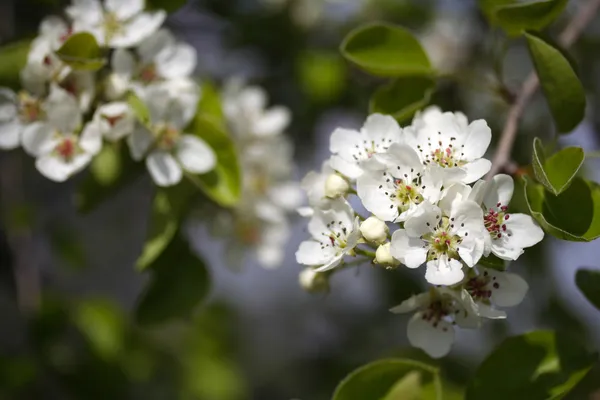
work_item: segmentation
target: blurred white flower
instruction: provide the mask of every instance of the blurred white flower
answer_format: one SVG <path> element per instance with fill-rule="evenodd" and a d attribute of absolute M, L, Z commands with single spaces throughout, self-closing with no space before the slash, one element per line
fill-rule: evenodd
<path fill-rule="evenodd" d="M 0 148 L 5 149 L 12 149 L 16 148 L 20 145 L 22 132 L 34 129 L 38 126 L 38 123 L 46 119 L 46 111 L 44 101 L 21 91 L 18 95 L 8 88 L 0 88 Z"/>
<path fill-rule="evenodd" d="M 135 125 L 135 118 L 128 104 L 124 102 L 113 102 L 102 105 L 97 108 L 92 121 L 89 123 L 96 127 L 94 128 L 99 130 L 103 137 L 112 142 L 117 141 L 129 135 L 133 132 Z"/>
<path fill-rule="evenodd" d="M 149 12 L 144 12 L 145 0 L 101 0 L 72 0 L 72 4 L 66 9 L 66 13 L 73 19 L 73 31 L 77 32 L 86 31 L 92 33 L 100 45 L 116 48 L 133 47 L 159 29 L 166 17 L 166 12 L 162 10 Z"/>

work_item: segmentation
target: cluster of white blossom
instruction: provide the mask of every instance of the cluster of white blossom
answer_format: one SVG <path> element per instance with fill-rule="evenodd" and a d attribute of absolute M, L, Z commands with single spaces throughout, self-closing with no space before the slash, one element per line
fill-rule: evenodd
<path fill-rule="evenodd" d="M 229 240 L 227 259 L 230 263 L 236 265 L 248 250 L 255 251 L 259 263 L 266 268 L 275 268 L 282 263 L 284 256 L 284 248 L 290 236 L 289 213 L 293 212 L 302 202 L 303 196 L 299 183 L 291 179 L 293 172 L 293 145 L 283 133 L 290 123 L 291 115 L 287 108 L 280 106 L 267 107 L 267 94 L 262 88 L 255 86 L 245 86 L 241 80 L 233 79 L 224 88 L 222 95 L 223 108 L 227 123 L 238 152 L 238 157 L 243 178 L 241 200 L 235 208 L 230 210 L 222 209 L 214 215 L 213 228 L 216 232 Z"/>
<path fill-rule="evenodd" d="M 431 357 L 440 357 L 448 353 L 454 339 L 454 325 L 465 328 L 478 328 L 484 318 L 506 318 L 506 313 L 496 307 L 511 307 L 521 302 L 528 289 L 527 283 L 518 275 L 485 267 L 478 263 L 491 256 L 504 260 L 515 260 L 528 248 L 542 240 L 544 233 L 529 215 L 508 213 L 514 185 L 511 176 L 497 175 L 488 181 L 480 180 L 490 170 L 491 162 L 483 157 L 491 141 L 491 130 L 483 119 L 469 123 L 464 113 L 443 112 L 436 107 L 430 107 L 415 116 L 411 125 L 402 129 L 392 117 L 378 114 L 370 115 L 360 131 L 336 129 L 330 139 L 331 158 L 324 163 L 321 172 L 310 172 L 301 183 L 309 196 L 310 207 L 299 210 L 303 216 L 310 216 L 308 230 L 312 239 L 302 242 L 296 254 L 297 263 L 310 266 L 301 273 L 301 282 L 307 289 L 314 289 L 313 284 L 325 287 L 323 273 L 327 276 L 336 268 L 342 268 L 346 259 L 362 256 L 389 269 L 402 265 L 415 269 L 425 264 L 425 280 L 432 285 L 427 292 L 412 297 L 390 311 L 397 313 L 416 312 L 408 324 L 408 338 L 412 345 L 424 349 Z M 355 194 L 371 215 L 366 219 L 354 210 L 346 198 Z"/>
<path fill-rule="evenodd" d="M 161 27 L 167 14 L 163 11 L 146 11 L 144 0 L 72 0 L 72 4 L 65 9 L 66 19 L 54 16 L 46 18 L 41 24 L 38 37 L 32 41 L 26 65 L 21 74 L 22 90 L 16 93 L 7 88 L 0 88 L 0 148 L 13 149 L 22 146 L 27 153 L 36 158 L 35 164 L 40 173 L 52 180 L 61 182 L 85 168 L 100 151 L 104 140 L 111 142 L 127 140 L 132 158 L 138 161 L 144 160 L 150 174 L 158 186 L 176 185 L 182 178 L 184 172 L 205 173 L 215 166 L 216 158 L 211 148 L 197 136 L 185 133 L 185 129 L 194 117 L 201 92 L 198 84 L 190 77 L 196 66 L 196 52 L 191 46 L 177 41 L 170 32 Z M 75 69 L 63 62 L 56 53 L 69 38 L 83 32 L 91 33 L 107 57 L 107 64 L 97 71 Z M 135 93 L 148 110 L 149 121 L 139 122 L 126 99 L 129 93 Z"/>

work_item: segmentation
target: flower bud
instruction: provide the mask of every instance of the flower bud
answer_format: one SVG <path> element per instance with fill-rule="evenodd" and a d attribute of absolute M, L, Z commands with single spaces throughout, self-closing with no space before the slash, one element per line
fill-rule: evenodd
<path fill-rule="evenodd" d="M 115 100 L 120 98 L 126 93 L 129 88 L 129 84 L 127 80 L 121 76 L 113 73 L 108 76 L 106 80 L 105 93 L 109 100 Z"/>
<path fill-rule="evenodd" d="M 325 272 L 316 272 L 313 267 L 308 267 L 301 271 L 299 275 L 299 282 L 302 288 L 308 292 L 312 293 L 327 292 L 329 291 L 329 273 Z"/>
<path fill-rule="evenodd" d="M 386 224 L 375 216 L 371 216 L 361 223 L 360 230 L 364 238 L 368 241 L 380 244 L 386 241 L 389 230 Z"/>
<path fill-rule="evenodd" d="M 390 250 L 391 243 L 389 242 L 379 246 L 376 251 L 376 256 L 375 261 L 377 264 L 381 264 L 389 266 L 394 266 L 399 265 L 399 261 L 392 257 Z"/>
<path fill-rule="evenodd" d="M 338 174 L 334 173 L 327 178 L 325 185 L 325 195 L 330 198 L 334 198 L 338 197 L 343 196 L 347 193 L 350 188 L 348 181 Z"/>

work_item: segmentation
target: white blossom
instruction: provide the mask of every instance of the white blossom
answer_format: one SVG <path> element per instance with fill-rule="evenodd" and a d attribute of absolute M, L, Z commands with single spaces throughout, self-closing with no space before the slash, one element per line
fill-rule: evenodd
<path fill-rule="evenodd" d="M 448 215 L 444 214 L 440 208 L 428 202 L 421 203 L 410 219 L 405 222 L 404 229 L 399 229 L 392 234 L 391 254 L 409 268 L 416 268 L 426 262 L 427 266 L 425 277 L 428 282 L 435 285 L 453 285 L 464 279 L 463 263 L 472 268 L 479 260 L 483 254 L 484 248 L 484 241 L 482 223 L 483 213 L 479 205 L 471 201 L 463 201 L 452 209 Z"/>
<path fill-rule="evenodd" d="M 129 135 L 133 132 L 135 125 L 135 118 L 128 104 L 124 102 L 113 102 L 102 105 L 97 108 L 92 121 L 90 123 L 95 125 L 102 135 L 103 137 L 112 142 L 117 141 Z"/>
<path fill-rule="evenodd" d="M 308 225 L 308 229 L 313 239 L 301 243 L 296 255 L 296 259 L 298 263 L 311 266 L 320 266 L 316 270 L 320 272 L 332 269 L 340 264 L 344 256 L 352 252 L 360 237 L 358 218 L 354 216 L 354 212 L 351 206 L 343 199 L 337 199 L 331 203 L 331 208 L 327 210 L 316 210 Z"/>
<path fill-rule="evenodd" d="M 101 149 L 102 139 L 98 130 L 90 129 L 90 125 L 86 126 L 81 134 L 77 135 L 82 120 L 78 105 L 75 99 L 59 88 L 55 86 L 51 89 L 50 97 L 47 106 L 48 119 L 44 122 L 39 122 L 23 132 L 22 140 L 23 148 L 30 154 L 36 157 L 36 167 L 41 174 L 54 181 L 61 182 L 83 169 Z"/>
<path fill-rule="evenodd" d="M 387 152 L 378 158 L 387 167 L 382 171 L 367 171 L 357 179 L 357 193 L 366 209 L 384 221 L 398 222 L 407 220 L 416 209 L 419 204 L 426 200 L 434 204 L 439 200 L 445 176 L 441 168 L 433 166 L 427 169 L 422 165 L 416 152 L 410 147 L 404 144 L 394 143 L 389 148 Z"/>
<path fill-rule="evenodd" d="M 23 92 L 17 94 L 7 88 L 0 88 L 0 148 L 5 149 L 12 149 L 17 148 L 20 144 L 23 132 L 33 129 L 42 121 L 46 119 L 45 103 L 40 99 Z"/>
<path fill-rule="evenodd" d="M 371 216 L 364 221 L 360 225 L 360 229 L 361 233 L 366 240 L 372 242 L 380 244 L 386 241 L 388 236 L 389 230 L 388 226 L 382 221 L 375 216 Z"/>
<path fill-rule="evenodd" d="M 320 171 L 311 171 L 301 180 L 301 188 L 305 191 L 308 198 L 309 207 L 302 207 L 297 210 L 301 216 L 309 217 L 313 215 L 313 207 L 326 209 L 329 205 L 331 199 L 326 196 L 325 188 L 328 177 L 335 172 L 329 165 L 329 160 L 327 160 L 323 163 Z"/>
<path fill-rule="evenodd" d="M 330 198 L 334 198 L 341 197 L 347 194 L 347 193 L 350 188 L 348 181 L 337 173 L 331 173 L 327 178 L 325 184 L 325 192 L 326 196 Z"/>
<path fill-rule="evenodd" d="M 157 31 L 167 17 L 165 11 L 161 10 L 150 12 L 144 12 L 145 0 L 103 0 L 72 0 L 72 4 L 65 11 L 73 20 L 73 28 L 75 32 L 87 31 L 94 35 L 99 44 L 114 48 L 119 48 L 135 46 L 153 33 Z"/>
<path fill-rule="evenodd" d="M 465 282 L 463 287 L 470 295 L 477 305 L 477 314 L 482 317 L 493 319 L 497 319 L 506 318 L 506 312 L 495 309 L 495 306 L 504 307 L 512 307 L 521 303 L 528 290 L 528 285 L 526 281 L 518 275 L 511 273 L 498 271 L 478 266 L 479 273 L 471 277 Z"/>
<path fill-rule="evenodd" d="M 318 272 L 312 267 L 307 267 L 302 270 L 299 275 L 299 282 L 301 287 L 308 292 L 312 293 L 327 292 L 329 291 L 329 274 L 326 272 Z"/>
<path fill-rule="evenodd" d="M 197 56 L 196 51 L 190 44 L 178 42 L 168 30 L 160 29 L 140 43 L 134 54 L 130 51 L 125 49 L 116 49 L 110 62 L 113 72 L 109 77 L 107 83 L 110 99 L 116 99 L 122 96 L 129 87 L 137 85 L 146 85 L 157 81 L 187 78 L 193 73 L 197 63 Z"/>
<path fill-rule="evenodd" d="M 477 307 L 466 290 L 456 291 L 446 288 L 433 288 L 428 292 L 419 294 L 411 297 L 389 311 L 395 313 L 407 313 L 417 311 L 409 321 L 407 327 L 407 336 L 412 346 L 422 349 L 431 357 L 438 358 L 445 356 L 450 350 L 455 338 L 454 324 L 466 328 L 479 328 L 480 320 L 475 311 Z"/>
<path fill-rule="evenodd" d="M 171 186 L 177 184 L 182 178 L 184 170 L 194 173 L 205 173 L 213 169 L 216 163 L 216 156 L 210 147 L 201 139 L 194 135 L 184 133 L 183 129 L 187 126 L 195 114 L 198 95 L 194 96 L 183 95 L 178 97 L 174 96 L 171 89 L 163 85 L 155 85 L 146 90 L 142 99 L 148 107 L 150 121 L 148 127 L 138 124 L 128 139 L 132 158 L 139 160 L 145 158 L 147 168 L 155 183 L 159 186 Z"/>
<path fill-rule="evenodd" d="M 333 155 L 330 162 L 331 167 L 347 177 L 351 179 L 356 179 L 366 170 L 376 170 L 380 169 L 384 166 L 376 155 L 386 152 L 391 144 L 401 141 L 402 131 L 395 119 L 390 116 L 386 116 L 379 114 L 372 114 L 367 119 L 360 132 L 352 130 L 339 128 L 332 133 L 330 140 L 330 150 Z"/>
<path fill-rule="evenodd" d="M 378 264 L 389 266 L 395 266 L 400 264 L 399 261 L 392 257 L 391 252 L 391 244 L 392 243 L 388 242 L 383 244 L 377 247 L 375 261 Z"/>
<path fill-rule="evenodd" d="M 448 180 L 453 180 L 471 183 L 485 175 L 491 169 L 491 162 L 483 157 L 491 141 L 491 131 L 486 122 L 481 119 L 469 123 L 467 117 L 459 112 L 442 112 L 438 107 L 430 107 L 416 116 L 410 129 L 405 129 L 406 135 L 406 143 L 412 146 L 418 153 L 425 166 L 436 165 L 443 167 Z"/>
<path fill-rule="evenodd" d="M 282 106 L 273 106 L 267 109 L 267 95 L 263 88 L 255 86 L 244 86 L 242 81 L 235 79 L 228 82 L 223 90 L 222 97 L 223 110 L 225 115 L 234 135 L 241 139 L 247 139 L 273 136 L 281 134 L 289 124 L 291 119 L 291 115 L 288 109 Z"/>

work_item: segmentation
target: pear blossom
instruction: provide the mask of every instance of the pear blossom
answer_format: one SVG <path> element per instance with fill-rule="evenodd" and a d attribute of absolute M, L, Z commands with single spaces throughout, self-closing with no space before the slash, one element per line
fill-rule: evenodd
<path fill-rule="evenodd" d="M 399 222 L 407 220 L 415 211 L 418 205 L 426 200 L 434 204 L 439 200 L 445 176 L 438 167 L 425 168 L 420 161 L 416 152 L 410 147 L 404 144 L 394 143 L 389 147 L 388 152 L 380 156 L 380 160 L 388 167 L 382 171 L 367 171 L 357 179 L 357 192 L 365 208 L 384 221 Z"/>
<path fill-rule="evenodd" d="M 391 255 L 410 268 L 416 268 L 427 262 L 427 268 L 425 277 L 428 282 L 435 285 L 453 285 L 460 282 L 464 278 L 463 263 L 472 268 L 479 260 L 483 254 L 484 248 L 483 227 L 483 212 L 477 204 L 471 201 L 464 201 L 455 206 L 448 215 L 444 214 L 440 208 L 428 202 L 421 203 L 413 215 L 404 224 L 405 229 L 398 229 L 392 234 Z"/>
<path fill-rule="evenodd" d="M 469 123 L 467 118 L 463 113 L 442 112 L 438 107 L 430 107 L 416 116 L 411 127 L 406 130 L 406 143 L 412 146 L 417 151 L 423 164 L 428 166 L 435 165 L 442 167 L 448 179 L 470 183 L 474 182 L 488 172 L 491 167 L 491 162 L 483 157 L 491 141 L 491 131 L 486 122 L 481 119 Z"/>
<path fill-rule="evenodd" d="M 116 48 L 133 47 L 159 29 L 166 17 L 166 12 L 163 10 L 144 12 L 145 0 L 103 0 L 72 0 L 72 4 L 66 9 L 66 13 L 73 19 L 73 32 L 86 31 L 92 33 L 100 45 Z"/>
<path fill-rule="evenodd" d="M 36 167 L 40 173 L 52 180 L 59 182 L 64 181 L 74 174 L 82 170 L 101 149 L 102 139 L 98 130 L 94 129 L 88 124 L 80 135 L 76 134 L 80 128 L 82 118 L 76 100 L 55 85 L 51 90 L 47 108 L 48 121 L 35 123 L 31 128 L 24 131 L 22 137 L 23 148 L 31 155 L 36 157 Z"/>
<path fill-rule="evenodd" d="M 190 96 L 174 97 L 165 86 L 158 85 L 149 88 L 142 99 L 148 107 L 149 115 L 149 121 L 147 126 L 138 124 L 132 133 L 127 137 L 132 157 L 136 161 L 145 158 L 147 168 L 155 183 L 159 186 L 171 186 L 179 183 L 183 175 L 183 170 L 193 173 L 205 173 L 213 169 L 216 163 L 216 156 L 210 147 L 201 139 L 194 135 L 184 133 L 183 129 L 188 125 L 195 113 L 198 96 Z"/>
<path fill-rule="evenodd" d="M 12 149 L 16 148 L 20 145 L 22 132 L 36 128 L 38 123 L 46 119 L 46 115 L 45 102 L 41 99 L 24 92 L 18 94 L 7 88 L 0 88 L 0 148 L 5 149 Z"/>
<path fill-rule="evenodd" d="M 346 195 L 350 188 L 348 181 L 337 173 L 331 173 L 327 178 L 325 184 L 325 193 L 327 197 L 331 198 L 335 198 L 340 197 Z"/>
<path fill-rule="evenodd" d="M 302 207 L 297 210 L 301 216 L 309 217 L 313 215 L 313 207 L 320 208 L 327 208 L 331 200 L 331 199 L 327 197 L 325 189 L 327 180 L 331 174 L 336 173 L 329 164 L 329 159 L 322 163 L 321 171 L 310 171 L 302 180 L 300 184 L 302 189 L 304 190 L 308 198 L 309 207 Z"/>
<path fill-rule="evenodd" d="M 331 208 L 324 210 L 316 210 L 308 225 L 308 229 L 313 239 L 302 242 L 296 254 L 296 259 L 298 263 L 311 266 L 317 266 L 316 271 L 320 272 L 332 269 L 339 265 L 342 261 L 344 256 L 352 253 L 360 237 L 358 218 L 354 216 L 354 212 L 351 206 L 343 199 L 337 199 L 331 202 Z"/>
<path fill-rule="evenodd" d="M 197 59 L 196 51 L 190 44 L 177 42 L 174 36 L 166 29 L 160 29 L 141 42 L 135 50 L 135 55 L 130 51 L 121 48 L 114 51 L 111 61 L 111 65 L 113 72 L 109 78 L 108 83 L 110 87 L 109 94 L 110 99 L 116 99 L 122 96 L 129 87 L 137 85 L 145 85 L 158 81 L 185 78 L 189 77 L 196 67 Z"/>
<path fill-rule="evenodd" d="M 390 267 L 399 265 L 400 263 L 399 261 L 392 257 L 391 252 L 391 242 L 386 243 L 382 244 L 376 249 L 375 263 L 379 264 L 384 265 L 389 268 Z"/>
<path fill-rule="evenodd" d="M 544 238 L 544 232 L 530 215 L 508 213 L 508 207 L 514 191 L 514 182 L 511 176 L 500 174 L 493 177 L 483 188 L 484 221 L 485 227 L 491 237 L 491 252 L 498 257 L 505 260 L 515 260 L 524 253 L 524 249 L 539 243 Z"/>
<path fill-rule="evenodd" d="M 58 85 L 78 100 L 81 111 L 88 112 L 96 95 L 96 80 L 93 72 L 87 71 L 72 71 L 62 79 L 58 81 Z"/>
<path fill-rule="evenodd" d="M 331 167 L 347 177 L 351 179 L 356 179 L 366 170 L 376 170 L 380 169 L 384 166 L 376 155 L 386 152 L 391 145 L 401 140 L 402 130 L 394 118 L 380 114 L 372 114 L 367 119 L 360 132 L 352 130 L 339 128 L 332 133 L 330 141 L 330 150 L 333 154 L 330 163 Z"/>
<path fill-rule="evenodd" d="M 388 226 L 382 221 L 376 217 L 372 216 L 363 221 L 360 225 L 360 230 L 363 237 L 368 241 L 376 243 L 382 243 L 386 241 L 388 236 L 389 230 Z"/>
<path fill-rule="evenodd" d="M 493 319 L 497 319 L 506 318 L 506 313 L 495 308 L 496 306 L 503 307 L 512 307 L 521 303 L 525 296 L 528 290 L 528 285 L 526 281 L 518 275 L 512 273 L 499 271 L 478 266 L 479 273 L 473 275 L 464 283 L 463 287 L 470 295 L 477 306 L 477 314 L 482 317 Z"/>
<path fill-rule="evenodd" d="M 113 102 L 111 103 L 107 103 L 98 107 L 90 124 L 93 124 L 99 130 L 103 137 L 112 142 L 115 142 L 129 135 L 133 132 L 135 125 L 135 118 L 128 104 L 124 102 Z"/>
<path fill-rule="evenodd" d="M 234 135 L 242 139 L 248 139 L 280 135 L 290 123 L 291 116 L 289 111 L 286 107 L 280 106 L 273 106 L 267 109 L 267 95 L 263 88 L 255 86 L 247 86 L 246 88 L 241 80 L 235 79 L 227 83 L 223 91 L 222 96 L 223 111 L 226 117 Z"/>
<path fill-rule="evenodd" d="M 407 333 L 408 339 L 412 346 L 422 349 L 430 356 L 434 358 L 439 358 L 448 354 L 455 339 L 454 324 L 466 328 L 479 328 L 480 320 L 475 311 L 477 307 L 466 290 L 457 291 L 441 287 L 432 289 L 428 292 L 413 296 L 404 301 L 399 305 L 389 309 L 393 313 L 407 313 L 416 311 L 409 321 L 407 327 Z"/>

